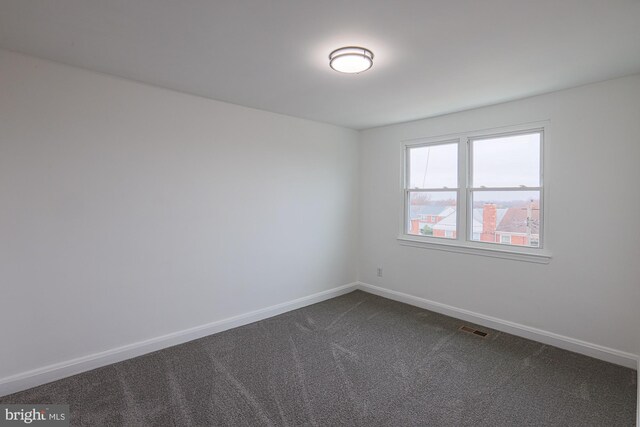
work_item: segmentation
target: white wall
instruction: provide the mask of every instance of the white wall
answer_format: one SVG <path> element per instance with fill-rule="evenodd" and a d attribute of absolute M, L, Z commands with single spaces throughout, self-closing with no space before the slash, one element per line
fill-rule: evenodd
<path fill-rule="evenodd" d="M 628 77 L 522 100 L 440 117 L 364 131 L 361 136 L 361 205 L 359 278 L 363 282 L 459 308 L 632 354 L 640 354 L 640 193 L 640 75 Z M 548 185 L 550 200 L 546 244 L 553 254 L 550 264 L 545 265 L 402 246 L 396 240 L 400 215 L 400 140 L 520 124 L 544 120 L 551 120 L 545 148 L 550 154 Z M 375 271 L 378 266 L 383 267 L 384 277 L 378 278 Z"/>
<path fill-rule="evenodd" d="M 0 51 L 0 366 L 0 379 L 36 368 L 174 332 L 326 290 L 356 280 L 358 155 L 358 134 L 354 131 L 218 102 L 109 77 L 5 51 Z"/>

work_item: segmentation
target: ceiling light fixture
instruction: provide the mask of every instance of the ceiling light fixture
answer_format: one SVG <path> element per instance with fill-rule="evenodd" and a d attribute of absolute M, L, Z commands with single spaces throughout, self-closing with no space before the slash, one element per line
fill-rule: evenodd
<path fill-rule="evenodd" d="M 365 71 L 372 67 L 374 55 L 371 51 L 365 48 L 353 46 L 348 46 L 337 49 L 330 53 L 329 57 L 330 61 L 329 65 L 334 70 L 343 73 L 348 73 L 352 74 L 356 73 L 360 73 Z"/>

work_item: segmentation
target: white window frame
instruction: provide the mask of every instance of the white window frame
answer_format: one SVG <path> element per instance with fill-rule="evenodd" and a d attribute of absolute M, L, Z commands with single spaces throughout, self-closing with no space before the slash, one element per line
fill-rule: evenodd
<path fill-rule="evenodd" d="M 448 251 L 546 264 L 550 262 L 552 255 L 549 249 L 549 215 L 548 211 L 549 177 L 548 145 L 550 129 L 550 123 L 546 121 L 520 125 L 423 138 L 412 139 L 401 141 L 401 210 L 398 240 L 400 244 L 407 246 Z M 472 194 L 471 182 L 472 164 L 471 141 L 495 137 L 523 134 L 541 132 L 540 155 L 540 187 L 521 187 L 522 191 L 540 191 L 540 208 L 539 247 L 505 245 L 471 240 L 473 213 L 470 203 Z M 408 158 L 409 149 L 422 146 L 446 144 L 453 142 L 458 142 L 458 189 L 447 189 L 447 191 L 457 191 L 456 238 L 450 239 L 428 236 L 420 236 L 408 234 L 408 199 L 410 192 Z"/>

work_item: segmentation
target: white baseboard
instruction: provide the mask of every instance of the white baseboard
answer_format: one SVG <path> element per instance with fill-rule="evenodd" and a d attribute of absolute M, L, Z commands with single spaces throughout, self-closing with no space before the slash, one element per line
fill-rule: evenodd
<path fill-rule="evenodd" d="M 497 330 L 588 356 L 634 369 L 638 369 L 640 360 L 638 355 L 633 354 L 568 337 L 535 328 L 477 313 L 396 291 L 364 283 L 359 281 L 357 288 L 363 291 L 408 304 Z"/>
<path fill-rule="evenodd" d="M 272 306 L 180 331 L 101 352 L 46 366 L 0 379 L 0 397 L 50 382 L 111 364 L 193 340 L 206 336 L 251 323 L 339 296 L 357 289 L 357 282 L 352 283 Z"/>

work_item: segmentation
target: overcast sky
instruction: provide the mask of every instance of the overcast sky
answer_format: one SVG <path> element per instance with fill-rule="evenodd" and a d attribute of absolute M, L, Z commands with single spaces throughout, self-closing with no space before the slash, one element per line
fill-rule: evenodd
<path fill-rule="evenodd" d="M 540 141 L 539 134 L 530 134 L 473 141 L 473 187 L 500 187 L 539 186 Z M 457 143 L 415 148 L 410 150 L 410 188 L 441 188 L 446 187 L 457 188 Z"/>

